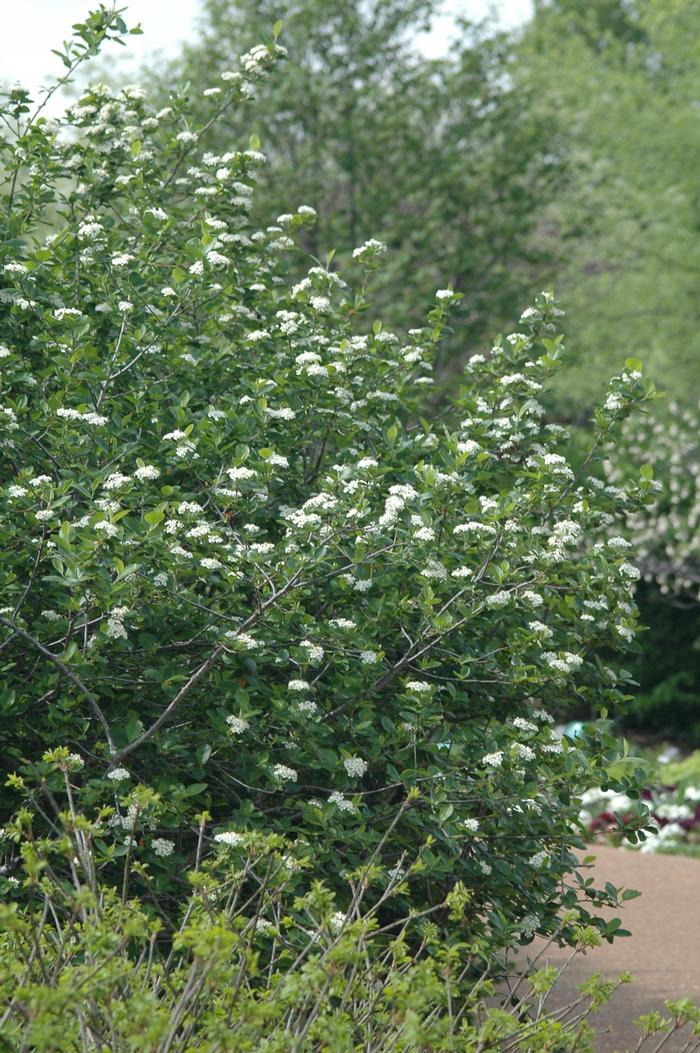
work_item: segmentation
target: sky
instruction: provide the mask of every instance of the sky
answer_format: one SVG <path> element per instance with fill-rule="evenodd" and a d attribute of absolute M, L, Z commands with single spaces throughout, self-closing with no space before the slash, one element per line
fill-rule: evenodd
<path fill-rule="evenodd" d="M 70 33 L 71 24 L 83 18 L 89 9 L 98 5 L 88 0 L 0 0 L 2 31 L 0 35 L 0 81 L 7 83 L 19 81 L 34 93 L 53 74 L 63 69 L 58 59 L 50 54 Z M 125 19 L 129 24 L 140 22 L 144 31 L 144 36 L 129 38 L 128 51 L 133 69 L 157 50 L 169 56 L 175 54 L 180 43 L 192 35 L 200 4 L 198 0 L 124 0 L 118 5 L 127 7 Z M 447 10 L 473 18 L 482 17 L 491 6 L 504 26 L 514 26 L 529 18 L 533 0 L 468 0 L 447 0 Z M 449 14 L 437 21 L 434 31 L 422 40 L 422 48 L 429 56 L 436 56 L 444 52 L 450 31 L 451 19 Z M 127 51 L 114 45 L 105 54 L 119 53 L 119 61 L 125 61 L 122 53 Z"/>

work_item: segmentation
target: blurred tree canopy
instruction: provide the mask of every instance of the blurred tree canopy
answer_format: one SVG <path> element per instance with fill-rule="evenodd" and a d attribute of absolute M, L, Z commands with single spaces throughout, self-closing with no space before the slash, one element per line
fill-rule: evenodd
<path fill-rule="evenodd" d="M 561 0 L 539 4 L 535 19 L 524 29 L 512 68 L 515 82 L 558 126 L 570 176 L 564 192 L 551 198 L 541 230 L 558 245 L 555 284 L 577 336 L 578 378 L 572 389 L 585 406 L 594 391 L 596 369 L 634 355 L 641 357 L 658 384 L 686 403 L 695 397 L 700 376 L 700 335 L 697 292 L 700 273 L 700 189 L 697 179 L 700 158 L 700 5 L 689 0 Z"/>

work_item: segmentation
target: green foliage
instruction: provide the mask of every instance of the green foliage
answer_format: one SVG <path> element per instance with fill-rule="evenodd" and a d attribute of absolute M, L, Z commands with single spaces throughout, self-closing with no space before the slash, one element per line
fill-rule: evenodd
<path fill-rule="evenodd" d="M 66 761 L 58 758 L 70 804 L 53 837 L 23 847 L 22 873 L 27 907 L 0 907 L 0 1021 L 3 1049 L 18 1053 L 92 1053 L 97 1048 L 121 1051 L 255 1051 L 259 1053 L 346 1053 L 350 1051 L 463 1053 L 495 1044 L 509 1048 L 526 1038 L 529 1050 L 546 1052 L 555 1038 L 557 1049 L 590 1049 L 590 1017 L 627 977 L 613 983 L 594 973 L 564 1015 L 544 1006 L 559 973 L 554 967 L 534 971 L 522 957 L 507 993 L 495 983 L 499 972 L 497 960 L 482 968 L 487 941 L 471 938 L 463 911 L 452 912 L 452 939 L 448 945 L 428 913 L 400 916 L 388 927 L 378 924 L 383 906 L 400 897 L 403 877 L 378 874 L 371 861 L 345 879 L 347 910 L 338 912 L 333 891 L 313 878 L 313 852 L 278 837 L 247 835 L 201 855 L 190 875 L 190 892 L 178 919 L 162 919 L 151 907 L 103 885 L 95 869 L 94 844 L 101 836 L 100 823 L 87 823 L 73 807 L 74 794 Z M 678 1027 L 697 1018 L 695 1007 L 685 1001 L 672 1007 Z M 596 933 L 582 925 L 576 935 L 576 950 L 595 945 Z M 68 856 L 73 858 L 69 881 L 56 879 Z M 575 910 L 561 923 L 577 920 Z"/>

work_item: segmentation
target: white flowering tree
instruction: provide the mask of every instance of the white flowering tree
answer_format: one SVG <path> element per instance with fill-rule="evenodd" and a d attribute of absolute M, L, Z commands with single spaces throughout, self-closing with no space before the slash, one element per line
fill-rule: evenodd
<path fill-rule="evenodd" d="M 653 499 L 645 506 L 630 512 L 627 523 L 629 535 L 635 541 L 635 560 L 648 584 L 654 582 L 665 595 L 681 597 L 684 602 L 697 601 L 700 596 L 700 454 L 698 446 L 700 421 L 697 410 L 685 409 L 672 401 L 663 411 L 626 420 L 617 443 L 609 448 L 610 459 L 606 464 L 606 475 L 611 483 L 627 482 L 634 473 L 634 465 L 645 461 L 648 476 L 653 479 Z"/>
<path fill-rule="evenodd" d="M 262 230 L 248 221 L 256 174 L 265 159 L 256 141 L 215 156 L 199 151 L 208 125 L 244 99 L 281 53 L 274 36 L 206 92 L 211 116 L 194 125 L 181 98 L 155 113 L 140 89 L 92 87 L 57 121 L 46 120 L 19 88 L 4 103 L 3 188 L 1 475 L 2 547 L 0 750 L 14 774 L 2 792 L 5 866 L 0 884 L 8 892 L 23 842 L 49 834 L 65 796 L 79 792 L 99 874 L 155 901 L 163 914 L 175 909 L 204 850 L 245 854 L 251 837 L 279 834 L 308 851 L 312 874 L 338 890 L 365 860 L 400 882 L 396 910 L 431 913 L 446 935 L 457 922 L 440 908 L 449 889 L 465 889 L 458 930 L 476 955 L 547 931 L 567 940 L 596 904 L 616 899 L 571 875 L 581 791 L 602 784 L 615 748 L 603 722 L 576 744 L 554 737 L 552 713 L 575 699 L 604 714 L 619 701 L 625 682 L 597 655 L 624 651 L 636 630 L 632 592 L 638 572 L 610 527 L 639 497 L 599 481 L 591 466 L 622 418 L 651 393 L 634 364 L 614 379 L 583 467 L 575 474 L 566 459 L 567 433 L 546 421 L 539 396 L 564 360 L 558 310 L 547 292 L 521 317 L 518 329 L 472 359 L 444 420 L 421 417 L 435 353 L 458 292 L 439 290 L 422 327 L 398 336 L 368 314 L 367 286 L 385 247 L 371 240 L 354 253 L 366 282 L 353 291 L 326 261 L 295 285 L 284 277 L 296 230 L 313 220 L 313 209 L 294 206 Z M 85 23 L 64 57 L 69 67 L 120 27 L 118 17 L 101 10 Z M 578 903 L 581 911 L 562 927 L 557 913 Z M 631 778 L 608 784 L 634 794 Z"/>
<path fill-rule="evenodd" d="M 700 450 L 698 444 L 700 420 L 697 410 L 684 409 L 673 400 L 652 413 L 627 418 L 616 441 L 609 446 L 604 474 L 611 485 L 624 485 L 637 474 L 640 462 L 653 485 L 647 503 L 627 513 L 624 534 L 633 544 L 634 562 L 643 576 L 636 594 L 642 622 L 647 626 L 643 649 L 629 666 L 638 685 L 624 719 L 631 726 L 674 736 L 696 746 L 700 741 L 700 672 L 696 658 L 700 629 Z"/>

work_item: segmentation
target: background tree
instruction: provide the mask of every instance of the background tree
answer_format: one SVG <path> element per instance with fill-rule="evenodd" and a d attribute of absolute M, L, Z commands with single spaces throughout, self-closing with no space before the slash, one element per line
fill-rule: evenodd
<path fill-rule="evenodd" d="M 700 7 L 687 0 L 598 0 L 590 3 L 562 0 L 538 5 L 536 18 L 525 27 L 512 68 L 515 85 L 523 86 L 557 125 L 561 148 L 567 158 L 570 180 L 562 193 L 553 195 L 540 235 L 558 244 L 556 286 L 575 328 L 575 399 L 561 388 L 558 400 L 582 421 L 596 389 L 598 371 L 628 355 L 639 355 L 659 384 L 686 405 L 695 397 L 700 373 L 700 334 L 697 289 L 700 272 L 700 205 L 696 175 L 700 163 L 697 100 L 700 94 Z"/>

